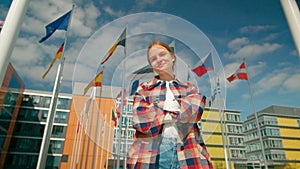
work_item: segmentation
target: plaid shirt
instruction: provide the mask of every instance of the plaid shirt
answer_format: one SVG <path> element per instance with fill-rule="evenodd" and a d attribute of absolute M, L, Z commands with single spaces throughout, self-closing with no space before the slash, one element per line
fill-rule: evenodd
<path fill-rule="evenodd" d="M 154 77 L 150 82 L 145 82 L 140 84 L 134 96 L 133 111 L 133 119 L 134 123 L 133 126 L 136 130 L 134 142 L 127 153 L 127 167 L 130 169 L 155 169 L 159 151 L 159 147 L 161 140 L 161 135 L 164 124 L 163 125 L 164 118 L 167 112 L 157 105 L 160 102 L 164 103 L 166 94 L 166 83 Z M 194 85 L 189 82 L 185 83 L 176 78 L 170 85 L 170 88 L 174 95 L 180 106 L 180 113 L 176 123 L 178 130 L 179 137 L 181 138 L 182 144 L 179 145 L 177 149 L 179 163 L 181 169 L 209 169 L 213 168 L 209 154 L 207 151 L 199 130 L 197 123 L 201 118 L 205 104 L 206 97 L 200 94 Z"/>

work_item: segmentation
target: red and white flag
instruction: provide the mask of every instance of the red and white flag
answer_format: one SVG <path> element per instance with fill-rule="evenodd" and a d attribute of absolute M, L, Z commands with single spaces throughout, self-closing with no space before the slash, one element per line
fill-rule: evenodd
<path fill-rule="evenodd" d="M 244 80 L 248 80 L 248 76 L 246 70 L 246 66 L 245 62 L 242 62 L 242 63 L 236 71 L 236 72 L 227 78 L 228 81 L 231 82 L 236 79 Z"/>

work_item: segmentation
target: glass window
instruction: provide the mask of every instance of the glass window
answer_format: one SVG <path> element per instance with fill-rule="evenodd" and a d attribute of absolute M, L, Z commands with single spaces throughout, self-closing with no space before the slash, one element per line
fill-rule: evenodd
<path fill-rule="evenodd" d="M 55 116 L 55 122 L 67 122 L 68 118 L 67 120 L 67 117 L 69 113 L 67 112 L 56 111 Z"/>
<path fill-rule="evenodd" d="M 53 126 L 52 135 L 53 137 L 57 137 L 61 138 L 65 136 L 65 127 L 63 126 Z"/>
<path fill-rule="evenodd" d="M 71 100 L 67 98 L 59 98 L 57 104 L 57 108 L 60 109 L 69 109 L 70 107 Z"/>

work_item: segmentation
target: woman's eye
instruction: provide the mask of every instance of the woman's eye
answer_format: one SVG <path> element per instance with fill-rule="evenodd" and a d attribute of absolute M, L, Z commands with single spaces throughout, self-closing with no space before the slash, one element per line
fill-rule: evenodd
<path fill-rule="evenodd" d="M 164 51 L 159 54 L 161 56 L 167 55 L 166 54 L 167 52 Z"/>

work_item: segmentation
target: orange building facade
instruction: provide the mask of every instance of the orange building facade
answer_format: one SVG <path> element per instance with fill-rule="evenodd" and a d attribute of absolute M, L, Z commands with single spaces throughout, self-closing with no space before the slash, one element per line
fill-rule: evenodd
<path fill-rule="evenodd" d="M 114 126 L 113 115 L 115 111 L 115 100 L 111 98 L 87 97 L 85 96 L 73 95 L 70 109 L 70 113 L 66 135 L 65 143 L 64 144 L 62 162 L 61 160 L 60 168 L 65 169 L 70 168 L 95 169 L 99 169 L 106 168 L 107 160 L 112 158 L 112 152 L 114 133 Z"/>

